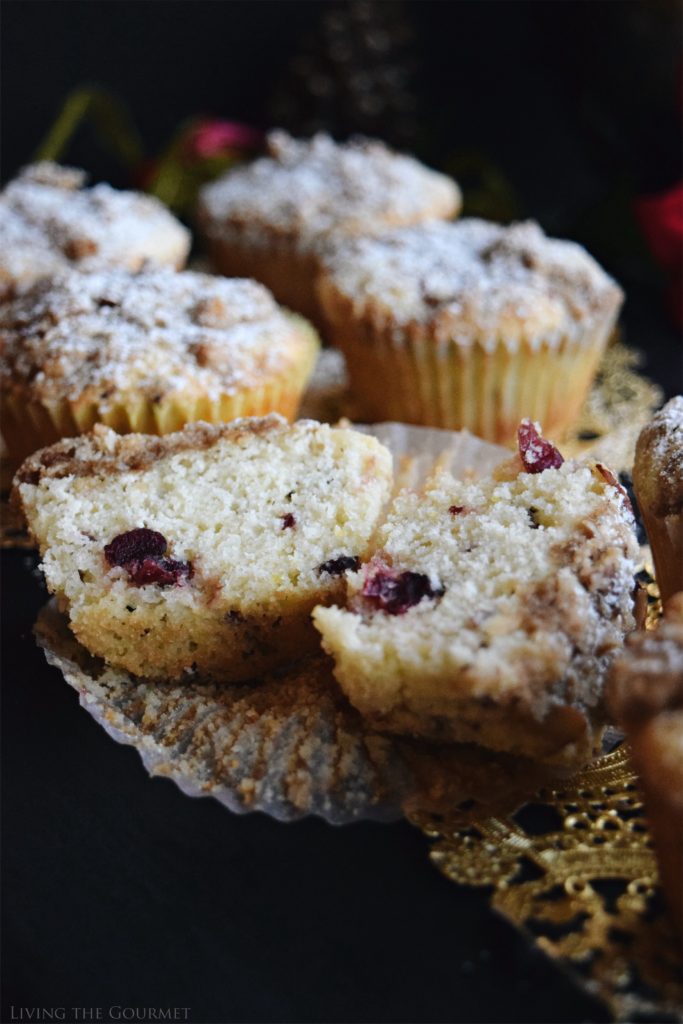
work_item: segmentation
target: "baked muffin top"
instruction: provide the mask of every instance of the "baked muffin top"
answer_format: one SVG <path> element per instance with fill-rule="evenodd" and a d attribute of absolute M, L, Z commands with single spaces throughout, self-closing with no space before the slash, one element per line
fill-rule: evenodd
<path fill-rule="evenodd" d="M 86 175 L 83 171 L 42 161 L 26 168 L 0 193 L 0 297 L 71 266 L 90 271 L 114 264 L 136 269 L 146 260 L 161 264 L 184 265 L 190 246 L 190 234 L 157 199 L 139 193 L 116 190 L 104 183 L 85 189 Z"/>
<path fill-rule="evenodd" d="M 354 303 L 355 312 L 385 319 L 403 327 L 412 323 L 427 326 L 436 336 L 485 342 L 488 333 L 492 347 L 503 339 L 511 343 L 522 337 L 539 338 L 552 343 L 575 331 L 580 336 L 596 322 L 600 324 L 617 313 L 623 297 L 620 289 L 579 244 L 548 238 L 535 222 L 520 222 L 507 227 L 478 219 L 466 219 L 453 223 L 432 222 L 394 230 L 374 238 L 357 238 L 339 241 L 327 255 L 321 290 L 324 301 L 326 291 L 340 293 Z"/>
<path fill-rule="evenodd" d="M 283 131 L 273 131 L 267 136 L 268 155 L 230 173 L 203 188 L 200 197 L 200 217 L 209 235 L 218 237 L 236 230 L 262 236 L 264 231 L 296 241 L 304 248 L 314 246 L 321 236 L 332 230 L 352 233 L 377 231 L 393 225 L 412 223 L 428 217 L 451 217 L 459 211 L 461 203 L 460 191 L 452 179 L 427 168 L 412 157 L 395 153 L 379 141 L 357 138 L 341 145 L 325 134 L 318 134 L 309 140 L 296 140 Z"/>
<path fill-rule="evenodd" d="M 174 272 L 166 268 L 150 268 L 134 273 L 116 267 L 90 274 L 71 271 L 33 286 L 24 294 L 0 307 L 0 386 L 2 391 L 44 402 L 66 399 L 97 402 L 102 408 L 116 403 L 122 392 L 157 401 L 177 391 L 215 399 L 239 389 L 255 386 L 297 361 L 310 344 L 313 331 L 304 320 L 282 312 L 266 288 L 253 281 L 221 278 L 192 272 Z"/>
<path fill-rule="evenodd" d="M 683 508 L 683 396 L 677 396 L 669 401 L 642 430 L 637 442 L 633 476 L 639 502 L 646 504 L 653 515 L 664 516 L 679 514 Z"/>

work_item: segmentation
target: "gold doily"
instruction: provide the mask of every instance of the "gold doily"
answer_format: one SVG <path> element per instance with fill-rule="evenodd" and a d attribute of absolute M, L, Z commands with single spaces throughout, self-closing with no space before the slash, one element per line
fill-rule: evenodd
<path fill-rule="evenodd" d="M 657 867 L 643 814 L 643 805 L 625 744 L 563 783 L 560 788 L 539 790 L 535 800 L 513 816 L 477 804 L 459 808 L 446 817 L 413 811 L 409 817 L 433 842 L 430 857 L 439 870 L 455 883 L 492 888 L 491 905 L 546 954 L 556 960 L 585 992 L 606 1002 L 618 1021 L 631 1021 L 642 1015 L 655 1015 L 656 1020 L 683 1020 L 683 983 L 681 979 L 680 945 L 662 908 L 657 887 Z"/>

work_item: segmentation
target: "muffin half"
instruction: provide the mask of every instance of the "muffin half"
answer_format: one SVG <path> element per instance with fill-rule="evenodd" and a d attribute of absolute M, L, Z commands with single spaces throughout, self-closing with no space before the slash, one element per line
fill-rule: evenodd
<path fill-rule="evenodd" d="M 391 454 L 372 437 L 303 420 L 290 427 L 281 417 L 271 416 L 215 426 L 199 423 L 162 438 L 134 434 L 122 437 L 101 426 L 85 437 L 63 441 L 28 458 L 16 476 L 14 493 L 41 551 L 47 585 L 69 617 L 72 632 L 91 653 L 142 677 L 178 678 L 191 671 L 222 680 L 254 678 L 288 660 L 297 659 L 319 646 L 309 614 L 314 605 L 341 596 L 344 569 L 367 555 L 368 545 L 392 483 Z"/>
<path fill-rule="evenodd" d="M 499 478 L 470 483 L 440 472 L 429 481 L 423 493 L 403 492 L 395 500 L 378 534 L 379 551 L 358 572 L 347 575 L 346 607 L 317 608 L 313 615 L 327 651 L 335 660 L 335 674 L 348 698 L 377 728 L 444 741 L 468 742 L 541 760 L 571 763 L 590 759 L 600 733 L 600 707 L 606 672 L 627 631 L 634 627 L 631 596 L 638 552 L 628 499 L 604 465 L 566 462 L 528 421 L 520 427 L 521 458 L 497 471 Z"/>

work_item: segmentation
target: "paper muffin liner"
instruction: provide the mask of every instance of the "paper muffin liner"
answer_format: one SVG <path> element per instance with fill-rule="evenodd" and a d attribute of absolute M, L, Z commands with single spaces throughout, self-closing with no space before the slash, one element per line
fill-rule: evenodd
<path fill-rule="evenodd" d="M 179 391 L 156 401 L 133 394 L 122 394 L 119 401 L 85 401 L 81 399 L 38 402 L 27 400 L 23 396 L 8 394 L 4 396 L 0 413 L 0 431 L 6 446 L 7 457 L 11 460 L 19 460 L 39 449 L 60 439 L 88 432 L 96 424 L 103 424 L 122 434 L 133 432 L 161 435 L 182 429 L 185 424 L 201 420 L 211 423 L 229 422 L 239 417 L 265 415 L 276 411 L 291 421 L 295 418 L 303 395 L 314 368 L 319 349 L 317 334 L 303 318 L 293 317 L 298 323 L 301 354 L 297 362 L 257 387 L 238 389 L 220 394 L 216 397 Z"/>
<path fill-rule="evenodd" d="M 447 336 L 437 336 L 426 326 L 414 323 L 404 329 L 375 309 L 371 316 L 358 313 L 351 301 L 327 284 L 320 290 L 333 344 L 344 353 L 361 417 L 370 420 L 396 420 L 454 430 L 466 429 L 496 444 L 513 442 L 520 419 L 527 417 L 541 422 L 546 433 L 561 438 L 574 423 L 590 387 L 613 326 L 613 316 L 584 329 L 577 328 L 571 333 L 543 336 L 522 334 L 517 338 L 477 339 L 464 343 Z"/>
<path fill-rule="evenodd" d="M 649 542 L 655 569 L 655 576 L 663 605 L 675 594 L 683 590 L 683 514 L 658 517 L 649 510 L 646 502 L 642 502 L 639 507 Z"/>
<path fill-rule="evenodd" d="M 416 806 L 434 810 L 463 801 L 501 801 L 512 810 L 559 770 L 469 745 L 441 745 L 381 734 L 368 725 L 345 699 L 332 675 L 332 661 L 319 653 L 275 675 L 246 684 L 211 684 L 193 677 L 185 681 L 149 682 L 91 657 L 68 630 L 67 621 L 52 602 L 42 611 L 35 632 L 49 662 L 59 668 L 66 680 L 79 694 L 81 704 L 115 739 L 137 748 L 149 773 L 170 778 L 188 795 L 212 795 L 232 811 L 260 810 L 280 820 L 293 820 L 312 813 L 336 824 L 362 819 L 394 820 Z M 402 484 L 419 487 L 437 464 L 458 474 L 475 476 L 486 473 L 508 456 L 507 451 L 467 435 L 393 423 L 365 429 L 391 448 Z"/>

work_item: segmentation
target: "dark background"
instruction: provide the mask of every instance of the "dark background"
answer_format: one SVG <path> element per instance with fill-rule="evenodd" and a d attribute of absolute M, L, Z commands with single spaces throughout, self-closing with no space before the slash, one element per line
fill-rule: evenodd
<path fill-rule="evenodd" d="M 76 697 L 44 663 L 29 632 L 44 595 L 25 555 L 3 552 L 5 602 L 3 660 L 3 1023 L 17 1007 L 102 1006 L 110 1005 L 191 1007 L 191 1021 L 601 1021 L 607 1017 L 488 910 L 485 895 L 448 884 L 428 863 L 426 841 L 407 825 L 331 828 L 315 820 L 285 827 L 260 816 L 236 818 L 211 801 L 189 801 L 168 782 L 148 780 L 135 753 L 114 744 L 77 706 Z M 633 216 L 634 199 L 667 188 L 681 178 L 679 5 L 665 2 L 415 3 L 4 2 L 2 6 L 2 180 L 31 158 L 71 88 L 92 82 L 110 89 L 127 105 L 150 159 L 160 154 L 183 119 L 202 113 L 302 132 L 325 126 L 341 137 L 358 130 L 381 136 L 462 178 L 470 211 L 536 217 L 549 232 L 583 241 L 626 288 L 625 339 L 645 352 L 646 368 L 670 395 L 681 389 L 680 339 L 665 304 L 665 277 L 651 260 Z M 67 158 L 123 186 L 131 176 L 86 128 L 75 137 Z"/>

